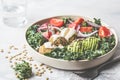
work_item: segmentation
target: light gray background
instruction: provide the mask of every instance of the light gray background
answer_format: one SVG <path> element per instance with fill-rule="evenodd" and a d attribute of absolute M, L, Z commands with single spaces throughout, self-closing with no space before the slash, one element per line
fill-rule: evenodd
<path fill-rule="evenodd" d="M 10 44 L 13 44 L 17 46 L 23 46 L 21 45 L 25 44 L 24 33 L 26 28 L 33 23 L 41 19 L 52 16 L 61 15 L 80 15 L 89 17 L 94 18 L 94 17 L 99 18 L 101 18 L 101 20 L 108 24 L 115 29 L 118 34 L 119 38 L 120 36 L 120 0 L 28 0 L 27 16 L 28 22 L 25 28 L 12 28 L 8 27 L 2 23 L 2 12 L 0 8 L 0 49 L 2 48 L 7 49 Z M 9 66 L 8 62 L 3 57 L 6 53 L 2 54 L 0 54 L 0 80 L 16 80 L 12 71 Z M 120 80 L 120 63 L 113 65 L 113 68 L 111 68 L 107 70 L 102 71 L 101 75 L 97 78 L 94 80 Z M 55 70 L 53 75 L 45 75 L 50 77 L 50 80 L 83 80 L 79 78 L 79 76 L 73 74 L 73 73 L 57 70 Z M 41 78 L 34 78 L 30 80 L 45 80 L 45 77 Z"/>

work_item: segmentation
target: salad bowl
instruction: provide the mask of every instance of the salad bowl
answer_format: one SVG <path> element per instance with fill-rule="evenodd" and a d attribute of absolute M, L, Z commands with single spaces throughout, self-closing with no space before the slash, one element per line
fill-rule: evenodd
<path fill-rule="evenodd" d="M 85 21 L 90 20 L 88 21 L 93 21 L 93 19 L 86 17 L 80 16 L 76 16 L 66 15 L 64 16 L 57 16 L 44 19 L 40 20 L 37 22 L 36 22 L 29 27 L 27 29 L 25 35 L 25 37 L 27 44 L 28 45 L 31 52 L 31 54 L 36 61 L 40 62 L 55 68 L 67 70 L 83 70 L 95 67 L 105 62 L 111 58 L 114 54 L 117 48 L 118 44 L 118 37 L 114 29 L 105 24 L 106 23 L 101 22 L 102 24 L 103 25 L 107 27 L 110 31 L 110 35 L 112 33 L 113 36 L 114 34 L 115 41 L 114 46 L 110 49 L 112 50 L 110 50 L 105 53 L 101 55 L 91 59 L 91 58 L 89 59 L 88 57 L 84 59 L 80 58 L 79 60 L 78 58 L 72 59 L 70 57 L 71 60 L 64 58 L 66 59 L 57 58 L 44 55 L 44 51 L 45 52 L 48 50 L 44 50 L 43 52 L 38 51 L 41 49 L 38 47 L 34 48 L 34 46 L 33 48 L 34 43 L 32 43 L 33 45 L 31 45 L 28 38 L 29 38 L 28 35 L 27 31 L 28 32 L 30 28 L 31 27 L 35 25 L 41 25 L 47 22 L 48 23 L 49 23 L 51 19 L 62 19 L 67 17 L 67 18 L 69 17 L 73 19 L 74 20 L 78 18 L 83 18 Z M 36 30 L 39 32 L 39 29 Z M 81 36 L 84 37 L 86 36 Z M 70 42 L 71 43 L 74 41 Z M 111 44 L 113 43 L 108 43 Z M 39 42 L 38 44 L 40 44 Z M 48 43 L 47 45 L 49 45 Z M 40 26 L 39 27 L 40 29 Z M 59 29 L 59 26 L 58 27 Z"/>

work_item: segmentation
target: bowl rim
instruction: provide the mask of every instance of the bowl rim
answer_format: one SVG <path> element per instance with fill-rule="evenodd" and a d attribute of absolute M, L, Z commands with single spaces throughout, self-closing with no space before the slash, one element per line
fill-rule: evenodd
<path fill-rule="evenodd" d="M 26 28 L 25 33 L 25 40 L 27 44 L 27 46 L 28 44 L 30 48 L 36 53 L 47 58 L 54 60 L 65 62 L 86 62 L 95 60 L 103 57 L 109 54 L 118 46 L 119 40 L 117 35 L 115 31 L 112 27 L 108 27 L 110 26 L 105 23 L 101 21 L 102 23 L 103 24 L 112 31 L 115 37 L 115 42 L 116 40 L 115 45 L 109 52 L 108 52 L 102 55 L 95 58 L 96 59 L 86 60 L 88 59 L 82 60 L 67 60 L 54 58 L 47 56 L 44 55 L 38 52 L 30 46 L 30 45 L 27 40 L 26 34 L 28 29 L 32 26 L 44 20 L 47 20 L 52 18 L 56 18 L 57 17 L 57 18 L 62 17 L 69 17 L 67 16 L 72 17 L 80 17 L 85 18 L 89 20 L 94 20 L 92 18 L 84 16 L 74 15 L 60 15 L 58 16 L 53 16 L 41 19 L 37 21 L 28 27 Z"/>

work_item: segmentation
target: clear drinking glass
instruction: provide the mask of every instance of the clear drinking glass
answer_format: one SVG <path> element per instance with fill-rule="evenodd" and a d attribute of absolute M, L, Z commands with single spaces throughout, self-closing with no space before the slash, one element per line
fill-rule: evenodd
<path fill-rule="evenodd" d="M 2 5 L 3 19 L 3 23 L 9 26 L 14 27 L 23 27 L 26 23 L 26 13 L 27 1 L 25 0 L 2 0 Z"/>

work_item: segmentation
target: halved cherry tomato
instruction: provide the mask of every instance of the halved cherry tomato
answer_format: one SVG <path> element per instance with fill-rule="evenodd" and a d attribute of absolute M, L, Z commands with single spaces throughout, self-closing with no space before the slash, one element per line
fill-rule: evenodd
<path fill-rule="evenodd" d="M 68 28 L 72 28 L 77 29 L 77 25 L 78 26 L 76 23 L 73 23 L 69 24 Z"/>
<path fill-rule="evenodd" d="M 48 31 L 46 33 L 45 31 L 42 35 L 47 39 L 48 39 L 52 36 L 52 32 Z"/>
<path fill-rule="evenodd" d="M 79 24 L 80 24 L 85 20 L 83 18 L 80 18 L 76 19 L 73 23 L 69 24 L 69 26 L 67 27 L 77 29 Z"/>
<path fill-rule="evenodd" d="M 99 29 L 99 34 L 98 32 L 99 36 L 103 38 L 103 37 L 107 37 L 110 36 L 110 31 L 107 27 L 103 26 L 102 25 Z"/>
<path fill-rule="evenodd" d="M 78 24 L 77 25 L 82 23 L 84 20 L 83 18 L 79 18 L 75 20 L 74 23 Z"/>
<path fill-rule="evenodd" d="M 80 27 L 80 32 L 92 32 L 92 28 L 94 27 L 88 26 L 86 27 Z"/>
<path fill-rule="evenodd" d="M 64 22 L 62 19 L 51 18 L 53 19 L 50 20 L 50 24 L 54 26 L 59 27 L 63 26 Z"/>

